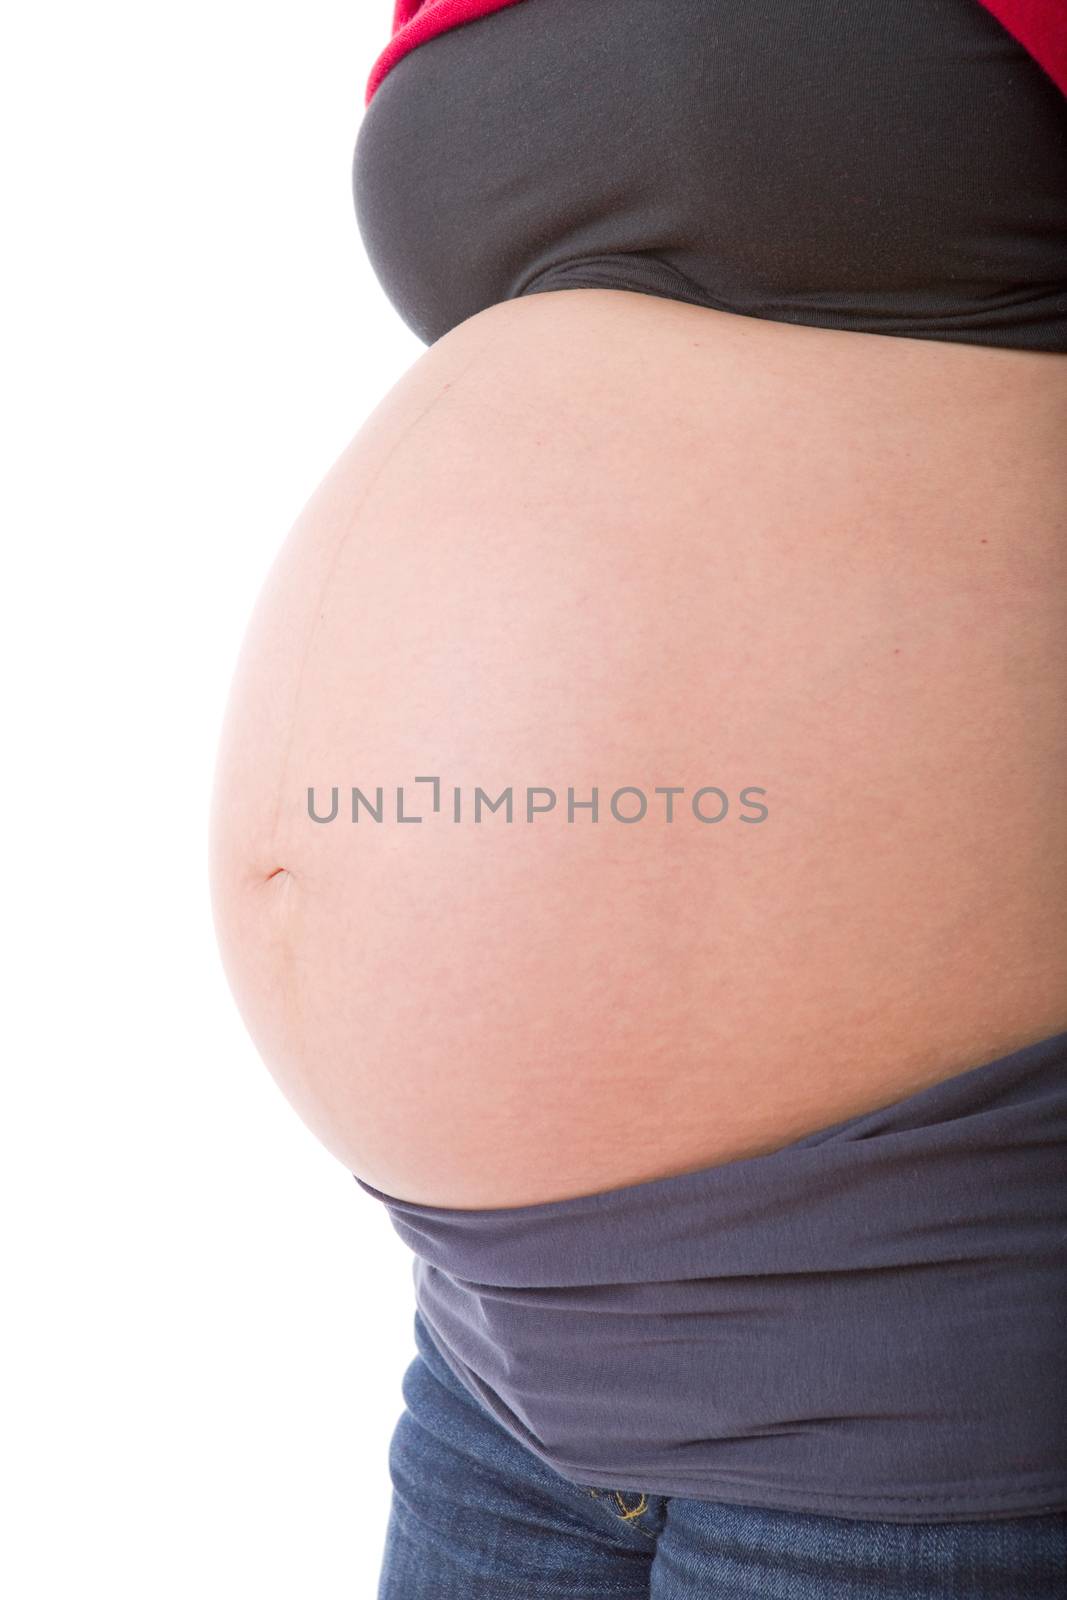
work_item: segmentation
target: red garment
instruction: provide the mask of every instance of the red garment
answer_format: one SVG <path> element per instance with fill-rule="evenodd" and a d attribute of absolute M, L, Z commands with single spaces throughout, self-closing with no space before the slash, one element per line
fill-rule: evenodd
<path fill-rule="evenodd" d="M 372 67 L 365 91 L 365 106 L 369 104 L 377 87 L 396 63 L 414 47 L 451 28 L 515 3 L 519 0 L 395 0 L 391 39 Z"/>
<path fill-rule="evenodd" d="M 518 2 L 514 0 L 395 0 L 391 40 L 373 64 L 365 90 L 365 107 L 388 72 L 410 50 L 446 30 Z M 1014 36 L 1067 96 L 1067 0 L 977 0 Z"/>
<path fill-rule="evenodd" d="M 1067 0 L 979 0 L 1045 70 L 1063 93 L 1067 96 Z"/>

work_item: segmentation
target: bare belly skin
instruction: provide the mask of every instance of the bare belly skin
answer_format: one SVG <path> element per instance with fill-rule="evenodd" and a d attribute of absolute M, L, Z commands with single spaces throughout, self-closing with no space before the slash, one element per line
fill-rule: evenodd
<path fill-rule="evenodd" d="M 264 1061 L 299 1114 L 338 1160 L 378 1189 L 416 1202 L 464 1208 L 533 1205 L 760 1154 L 1067 1028 L 1067 357 L 775 324 L 623 291 L 565 290 L 492 306 L 429 348 L 378 406 L 306 507 L 277 558 L 249 625 L 226 715 L 214 794 L 211 876 L 220 947 L 235 997 Z M 510 786 L 514 810 L 473 811 L 476 788 L 494 801 Z M 527 789 L 555 791 L 556 808 L 527 817 Z M 382 811 L 350 810 L 353 786 Z"/>

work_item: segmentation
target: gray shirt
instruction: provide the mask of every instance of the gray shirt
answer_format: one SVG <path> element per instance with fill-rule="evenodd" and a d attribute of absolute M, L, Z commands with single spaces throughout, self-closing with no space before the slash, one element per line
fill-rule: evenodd
<path fill-rule="evenodd" d="M 442 1356 L 466 1387 L 514 1437 L 571 1481 L 607 1488 L 849 1517 L 909 1522 L 972 1520 L 1067 1510 L 1067 1032 L 957 1075 L 886 1108 L 824 1128 L 770 1154 L 563 1201 L 509 1208 L 464 1210 L 409 1203 L 355 1180 L 387 1207 L 397 1232 L 414 1253 L 416 1304 Z"/>

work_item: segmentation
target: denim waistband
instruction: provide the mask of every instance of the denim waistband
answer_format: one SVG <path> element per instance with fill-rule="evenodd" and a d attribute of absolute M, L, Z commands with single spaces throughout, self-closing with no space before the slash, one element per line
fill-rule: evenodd
<path fill-rule="evenodd" d="M 947 1522 L 1067 1510 L 1067 1033 L 1061 1033 L 940 1082 L 893 1105 L 834 1124 L 769 1154 L 568 1200 L 509 1208 L 467 1210 L 412 1204 L 355 1181 L 386 1206 L 395 1229 L 412 1251 L 418 1311 L 450 1369 L 512 1435 L 570 1480 L 602 1487 L 865 1519 Z"/>

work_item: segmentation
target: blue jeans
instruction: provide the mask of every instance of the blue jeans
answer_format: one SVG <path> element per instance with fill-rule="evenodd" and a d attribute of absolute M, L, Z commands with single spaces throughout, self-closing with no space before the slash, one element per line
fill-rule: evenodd
<path fill-rule="evenodd" d="M 417 1353 L 402 1378 L 405 1405 L 389 1445 L 389 1469 L 394 1489 L 377 1600 L 803 1600 L 1064 1600 L 1067 1595 L 1067 1512 L 992 1521 L 926 1524 L 855 1520 L 582 1486 L 562 1477 L 511 1436 L 458 1381 L 437 1351 L 417 1310 L 414 1321 Z"/>

